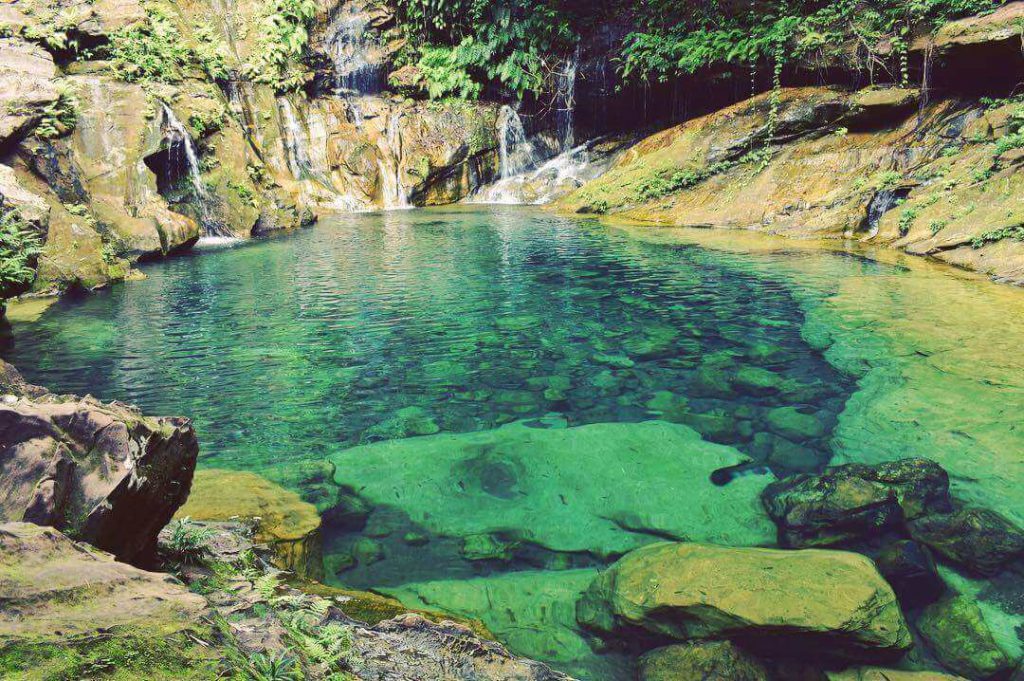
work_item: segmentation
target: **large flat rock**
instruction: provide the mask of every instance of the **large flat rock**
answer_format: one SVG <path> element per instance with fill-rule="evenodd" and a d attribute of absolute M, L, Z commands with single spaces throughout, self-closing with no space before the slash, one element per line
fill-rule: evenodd
<path fill-rule="evenodd" d="M 749 458 L 730 447 L 705 442 L 695 430 L 682 425 L 656 422 L 596 424 L 566 429 L 535 428 L 519 423 L 484 432 L 394 440 L 353 448 L 332 457 L 336 481 L 373 505 L 394 507 L 437 536 L 462 537 L 500 533 L 507 539 L 539 545 L 550 550 L 612 556 L 665 537 L 745 546 L 773 544 L 775 529 L 760 505 L 759 494 L 773 478 L 769 475 L 746 475 L 720 487 L 709 481 L 713 471 L 749 462 Z"/>

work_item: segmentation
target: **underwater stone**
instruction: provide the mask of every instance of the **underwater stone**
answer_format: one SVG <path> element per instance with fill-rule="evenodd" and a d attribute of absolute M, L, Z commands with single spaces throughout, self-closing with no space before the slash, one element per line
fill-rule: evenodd
<path fill-rule="evenodd" d="M 771 371 L 758 367 L 744 366 L 737 372 L 733 382 L 736 387 L 747 394 L 760 395 L 770 394 L 776 392 L 782 380 L 779 375 Z"/>
<path fill-rule="evenodd" d="M 352 555 L 358 564 L 368 565 L 380 561 L 384 556 L 383 548 L 380 543 L 373 539 L 363 537 L 359 539 L 353 544 L 352 551 Z"/>
<path fill-rule="evenodd" d="M 690 388 L 690 394 L 695 397 L 729 398 L 733 395 L 733 389 L 727 373 L 720 368 L 702 365 L 695 373 Z"/>
<path fill-rule="evenodd" d="M 592 356 L 592 360 L 596 363 L 622 369 L 632 368 L 636 364 L 633 360 L 625 356 L 611 355 L 599 353 Z"/>
<path fill-rule="evenodd" d="M 770 681 L 771 677 L 768 670 L 759 660 L 729 641 L 710 642 L 668 646 L 648 652 L 640 658 L 638 675 L 639 681 Z"/>
<path fill-rule="evenodd" d="M 917 624 L 918 629 L 942 664 L 950 670 L 973 679 L 987 679 L 997 674 L 1010 671 L 1014 666 L 1004 651 L 997 644 L 977 604 L 967 597 L 959 596 L 935 603 L 924 610 Z"/>
<path fill-rule="evenodd" d="M 757 548 L 740 548 L 690 543 L 659 543 L 630 552 L 597 578 L 578 603 L 577 614 L 580 623 L 605 637 L 650 636 L 680 640 L 740 638 L 754 650 L 763 648 L 775 655 L 813 650 L 822 658 L 875 662 L 900 657 L 913 643 L 893 591 L 868 558 L 854 553 L 824 550 L 789 551 Z"/>
<path fill-rule="evenodd" d="M 770 440 L 770 453 L 767 458 L 772 464 L 786 469 L 790 471 L 803 472 L 811 472 L 817 470 L 823 462 L 824 458 L 812 449 L 792 442 L 782 437 L 759 433 L 758 435 L 766 435 Z"/>
<path fill-rule="evenodd" d="M 939 466 L 925 459 L 909 459 L 872 466 L 852 464 L 828 468 L 820 475 L 795 475 L 769 486 L 764 493 L 765 508 L 779 526 L 779 541 L 783 546 L 800 547 L 823 546 L 851 539 L 874 536 L 924 512 L 950 510 L 951 504 L 948 493 L 948 477 Z"/>
<path fill-rule="evenodd" d="M 801 413 L 795 407 L 779 407 L 768 412 L 766 417 L 769 428 L 775 433 L 793 441 L 801 442 L 808 439 L 818 438 L 824 435 L 825 429 L 821 422 L 814 416 Z"/>
<path fill-rule="evenodd" d="M 1008 564 L 1024 555 L 1024 532 L 1002 516 L 990 510 L 975 508 L 964 508 L 953 513 L 928 515 L 910 523 L 909 528 L 913 538 L 929 546 L 943 557 L 966 568 L 973 573 L 984 576 L 993 576 L 1002 571 Z"/>
<path fill-rule="evenodd" d="M 911 540 L 900 540 L 886 547 L 875 558 L 876 565 L 881 573 L 892 586 L 905 607 L 916 607 L 935 601 L 945 590 L 945 584 L 939 575 L 934 561 L 927 547 Z"/>
<path fill-rule="evenodd" d="M 657 535 L 742 545 L 766 545 L 774 540 L 774 527 L 760 505 L 759 494 L 773 478 L 769 475 L 746 475 L 721 488 L 710 482 L 713 471 L 746 463 L 751 460 L 733 448 L 706 442 L 690 427 L 659 421 L 639 423 L 605 423 L 569 428 L 533 428 L 526 421 L 487 431 L 382 442 L 353 448 L 332 456 L 337 484 L 355 489 L 369 504 L 394 506 L 430 534 L 452 537 L 499 533 L 510 541 L 530 542 L 553 550 L 609 556 L 649 543 Z M 687 494 L 680 494 L 680 481 L 685 481 Z"/>
<path fill-rule="evenodd" d="M 362 434 L 362 442 L 370 442 L 378 440 L 397 439 L 415 436 L 433 435 L 439 432 L 440 428 L 435 421 L 422 407 L 410 406 L 397 411 L 394 416 L 371 427 Z"/>
<path fill-rule="evenodd" d="M 464 538 L 461 552 L 463 557 L 470 561 L 485 560 L 494 560 L 507 561 L 512 559 L 519 544 L 515 542 L 505 542 L 491 534 L 474 534 Z"/>
<path fill-rule="evenodd" d="M 678 345 L 677 344 L 680 334 L 674 328 L 663 326 L 647 326 L 642 335 L 629 337 L 623 344 L 623 350 L 631 356 L 641 360 L 659 359 L 689 352 L 699 351 L 699 344 L 689 339 Z"/>

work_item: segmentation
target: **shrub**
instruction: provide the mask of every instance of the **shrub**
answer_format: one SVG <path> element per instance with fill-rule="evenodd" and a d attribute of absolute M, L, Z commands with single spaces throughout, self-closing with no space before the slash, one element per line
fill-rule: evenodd
<path fill-rule="evenodd" d="M 165 547 L 170 557 L 174 560 L 188 564 L 197 564 L 202 562 L 209 552 L 208 544 L 213 535 L 213 531 L 194 522 L 187 517 L 172 522 L 170 526 L 170 536 Z"/>
<path fill-rule="evenodd" d="M 16 209 L 0 207 L 0 298 L 6 298 L 21 292 L 31 284 L 35 277 L 34 262 L 40 251 L 40 238 L 36 230 L 26 223 Z"/>

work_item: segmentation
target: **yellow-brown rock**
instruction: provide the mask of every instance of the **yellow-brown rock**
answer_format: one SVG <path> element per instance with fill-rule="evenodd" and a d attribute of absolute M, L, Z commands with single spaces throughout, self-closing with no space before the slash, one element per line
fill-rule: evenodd
<path fill-rule="evenodd" d="M 316 580 L 323 577 L 323 562 L 320 529 L 321 521 L 315 507 L 305 502 L 295 493 L 280 487 L 253 473 L 212 469 L 197 471 L 194 477 L 191 492 L 185 505 L 176 514 L 177 518 L 187 517 L 201 521 L 225 521 L 238 518 L 258 519 L 255 540 L 265 543 L 272 549 L 279 567 L 293 571 L 300 577 Z"/>
<path fill-rule="evenodd" d="M 897 658 L 911 646 L 911 637 L 894 593 L 867 557 L 847 552 L 817 550 L 788 551 L 754 548 L 736 548 L 690 543 L 659 543 L 630 552 L 595 580 L 577 605 L 579 623 L 603 635 L 649 635 L 680 640 L 733 638 L 777 654 L 789 648 L 816 651 L 816 656 L 864 661 L 878 661 Z"/>

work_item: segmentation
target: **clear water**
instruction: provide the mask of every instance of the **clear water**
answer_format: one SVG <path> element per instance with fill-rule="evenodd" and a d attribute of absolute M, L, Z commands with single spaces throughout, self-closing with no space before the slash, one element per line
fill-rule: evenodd
<path fill-rule="evenodd" d="M 850 422 L 840 434 L 836 424 L 857 387 L 852 362 L 826 361 L 823 343 L 808 331 L 807 310 L 834 293 L 840 281 L 869 280 L 902 286 L 906 270 L 862 259 L 801 251 L 739 256 L 681 243 L 651 243 L 591 221 L 566 220 L 524 208 L 494 207 L 337 216 L 292 236 L 187 256 L 146 267 L 147 279 L 53 306 L 36 323 L 16 325 L 3 354 L 34 382 L 59 390 L 136 403 L 150 414 L 188 414 L 200 433 L 203 466 L 253 470 L 300 492 L 326 512 L 330 577 L 345 585 L 388 589 L 411 604 L 446 608 L 483 619 L 518 652 L 544 659 L 585 679 L 630 678 L 629 659 L 585 651 L 571 628 L 573 596 L 610 557 L 586 551 L 562 555 L 530 545 L 513 556 L 468 559 L 462 537 L 433 537 L 426 547 L 404 535 L 400 522 L 381 533 L 378 523 L 354 523 L 338 506 L 351 510 L 359 490 L 338 491 L 328 460 L 357 445 L 441 433 L 488 431 L 518 420 L 540 427 L 662 419 L 693 426 L 706 440 L 735 447 L 779 475 L 821 467 L 835 454 L 850 455 Z M 768 414 L 783 407 L 814 417 L 821 431 L 781 439 Z M 793 272 L 817 272 L 815 286 Z"/>

